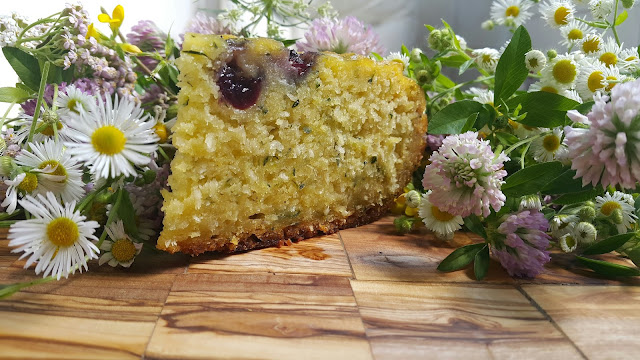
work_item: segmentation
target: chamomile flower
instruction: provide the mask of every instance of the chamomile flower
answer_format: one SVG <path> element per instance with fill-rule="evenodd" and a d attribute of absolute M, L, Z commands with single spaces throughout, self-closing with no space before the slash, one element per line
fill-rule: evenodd
<path fill-rule="evenodd" d="M 461 225 L 464 223 L 461 216 L 451 214 L 441 210 L 430 202 L 429 198 L 431 191 L 424 194 L 419 206 L 418 214 L 428 229 L 436 233 L 440 237 L 447 238 L 457 230 L 461 229 Z"/>
<path fill-rule="evenodd" d="M 589 0 L 589 8 L 594 19 L 601 20 L 605 19 L 613 12 L 615 5 L 616 0 Z"/>
<path fill-rule="evenodd" d="M 638 55 L 637 49 L 621 49 L 619 56 L 620 62 L 619 67 L 625 71 L 632 72 L 637 71 L 640 67 L 640 59 Z"/>
<path fill-rule="evenodd" d="M 406 77 L 408 75 L 409 57 L 399 52 L 392 52 L 384 59 L 391 62 L 395 62 L 403 65 L 403 73 Z"/>
<path fill-rule="evenodd" d="M 145 165 L 149 163 L 150 157 L 157 149 L 158 136 L 154 132 L 155 121 L 147 115 L 143 115 L 142 109 L 131 100 L 125 98 L 112 102 L 110 97 L 106 97 L 106 101 L 99 100 L 97 104 L 93 106 L 91 112 L 81 112 L 80 116 L 69 123 L 72 130 L 72 141 L 65 142 L 69 152 L 77 161 L 90 164 L 90 172 L 101 178 L 114 178 L 120 175 L 135 175 L 134 165 Z"/>
<path fill-rule="evenodd" d="M 553 78 L 547 78 L 543 77 L 541 80 L 535 83 L 531 84 L 528 91 L 530 92 L 541 91 L 556 94 L 560 94 L 564 91 L 568 89 L 568 85 L 561 84 L 553 80 Z"/>
<path fill-rule="evenodd" d="M 551 132 L 538 138 L 531 143 L 531 148 L 534 159 L 538 162 L 549 162 L 565 157 L 568 150 L 565 144 L 563 144 L 563 131 L 559 128 L 554 128 Z"/>
<path fill-rule="evenodd" d="M 142 250 L 143 244 L 132 241 L 130 237 L 126 234 L 122 220 L 118 220 L 118 221 L 111 223 L 107 228 L 108 239 L 100 246 L 100 249 L 105 251 L 99 260 L 99 265 L 106 263 L 113 267 L 115 267 L 119 265 L 123 267 L 130 267 L 136 257 Z"/>
<path fill-rule="evenodd" d="M 500 57 L 500 54 L 498 50 L 491 48 L 483 48 L 481 49 L 477 49 L 472 52 L 472 56 L 479 68 L 486 71 L 491 73 L 495 72 L 496 67 Z"/>
<path fill-rule="evenodd" d="M 96 97 L 87 94 L 73 85 L 66 86 L 65 92 L 60 92 L 55 104 L 59 109 L 60 116 L 66 116 L 69 112 L 73 112 L 79 114 L 81 110 L 84 111 L 90 111 L 92 104 L 96 102 Z"/>
<path fill-rule="evenodd" d="M 40 170 L 34 170 L 30 172 L 18 174 L 15 178 L 4 180 L 4 183 L 7 187 L 4 200 L 0 205 L 1 206 L 6 209 L 6 213 L 10 214 L 14 212 L 18 204 L 18 196 L 34 193 L 38 186 L 38 180 L 37 173 Z"/>
<path fill-rule="evenodd" d="M 528 11 L 532 5 L 531 1 L 523 0 L 495 0 L 491 6 L 491 18 L 496 24 L 515 27 L 517 27 L 524 24 L 532 15 L 532 13 Z"/>
<path fill-rule="evenodd" d="M 580 219 L 577 215 L 571 214 L 559 214 L 554 216 L 550 222 L 549 226 L 551 233 L 554 238 L 561 238 L 563 235 L 571 233 L 573 229 Z"/>
<path fill-rule="evenodd" d="M 539 50 L 531 50 L 525 54 L 525 64 L 527 68 L 530 72 L 537 73 L 543 69 L 547 62 L 546 56 Z"/>
<path fill-rule="evenodd" d="M 93 232 L 100 226 L 96 221 L 85 221 L 85 217 L 75 210 L 75 201 L 62 206 L 51 192 L 45 196 L 39 195 L 35 198 L 27 195 L 19 204 L 32 215 L 31 219 L 18 221 L 11 226 L 8 237 L 10 239 L 9 246 L 15 248 L 11 252 L 25 252 L 20 258 L 29 257 L 25 265 L 25 269 L 37 262 L 35 270 L 36 274 L 43 272 L 44 278 L 50 274 L 58 279 L 65 277 L 79 269 L 81 273 L 83 269 L 87 270 L 87 259 L 97 258 L 99 250 L 90 240 L 98 241 Z"/>
<path fill-rule="evenodd" d="M 613 194 L 607 193 L 602 196 L 595 197 L 597 216 L 603 218 L 612 218 L 615 212 L 620 212 L 622 216 L 620 222 L 616 224 L 618 233 L 626 233 L 628 228 L 633 224 L 636 223 L 637 217 L 634 213 L 634 201 L 632 196 L 616 190 Z"/>
<path fill-rule="evenodd" d="M 578 44 L 589 32 L 587 25 L 583 22 L 573 19 L 566 25 L 561 27 L 560 30 L 563 39 L 560 43 L 568 47 L 572 47 Z"/>
<path fill-rule="evenodd" d="M 582 70 L 575 87 L 583 99 L 591 99 L 596 92 L 600 92 L 602 93 L 610 91 L 615 86 L 616 82 L 621 80 L 622 77 L 617 67 L 607 67 L 598 61 L 590 61 L 586 59 L 583 59 L 582 63 Z"/>
<path fill-rule="evenodd" d="M 601 51 L 604 45 L 604 41 L 601 36 L 594 33 L 589 33 L 584 36 L 582 40 L 578 44 L 578 48 L 585 54 L 590 55 L 594 55 Z"/>
<path fill-rule="evenodd" d="M 488 104 L 493 105 L 494 97 L 494 91 L 487 89 L 483 89 L 476 87 L 472 87 L 468 90 L 464 92 L 473 96 L 472 100 L 484 104 Z"/>
<path fill-rule="evenodd" d="M 570 88 L 576 80 L 580 72 L 579 66 L 573 55 L 568 54 L 563 55 L 559 55 L 550 61 L 548 65 L 542 70 L 542 80 L 555 82 L 566 88 Z"/>
<path fill-rule="evenodd" d="M 43 107 L 41 110 L 40 117 L 36 122 L 36 132 L 34 132 L 32 142 L 42 142 L 48 139 L 56 139 L 55 135 L 57 134 L 59 140 L 65 141 L 69 139 L 69 129 L 66 123 L 67 119 L 62 117 L 60 111 L 52 108 L 46 109 Z M 30 132 L 31 126 L 34 120 L 32 116 L 24 114 L 13 124 L 19 128 L 16 134 L 17 142 L 21 143 L 26 140 Z"/>
<path fill-rule="evenodd" d="M 600 62 L 609 67 L 613 67 L 617 66 L 620 61 L 621 47 L 616 43 L 615 39 L 609 37 L 600 49 L 595 55 Z"/>
<path fill-rule="evenodd" d="M 559 244 L 563 252 L 567 253 L 571 253 L 577 249 L 578 242 L 577 241 L 574 237 L 572 233 L 567 233 L 560 237 L 559 242 Z"/>
<path fill-rule="evenodd" d="M 570 99 L 575 101 L 581 104 L 583 103 L 583 100 L 577 91 L 573 90 L 565 90 L 560 94 L 563 96 Z"/>
<path fill-rule="evenodd" d="M 540 4 L 540 13 L 550 26 L 557 28 L 567 25 L 570 21 L 574 19 L 575 7 L 569 0 L 549 0 Z"/>
<path fill-rule="evenodd" d="M 597 235 L 597 231 L 594 225 L 588 222 L 580 222 L 573 228 L 572 233 L 573 237 L 577 242 L 578 244 L 585 245 L 589 245 L 593 243 L 596 239 Z"/>

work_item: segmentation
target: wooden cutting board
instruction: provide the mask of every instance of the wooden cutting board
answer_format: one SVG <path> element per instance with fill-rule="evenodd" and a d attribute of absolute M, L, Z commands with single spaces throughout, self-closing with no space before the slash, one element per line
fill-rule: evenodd
<path fill-rule="evenodd" d="M 546 272 L 534 280 L 513 280 L 493 260 L 486 281 L 474 282 L 471 270 L 440 274 L 435 267 L 457 246 L 479 240 L 470 235 L 459 233 L 451 244 L 436 240 L 426 231 L 404 236 L 395 235 L 391 216 L 370 225 L 304 241 L 288 246 L 229 256 L 209 255 L 192 258 L 180 255 L 143 254 L 129 270 L 92 264 L 88 273 L 74 275 L 67 280 L 35 286 L 0 302 L 0 358 L 114 359 L 119 358 L 172 359 L 216 358 L 271 359 L 479 359 L 637 359 L 640 324 L 640 282 L 636 279 L 613 281 L 591 276 L 588 271 L 576 270 L 568 257 L 557 256 Z M 24 270 L 16 254 L 11 254 L 5 232 L 0 232 L 0 284 L 35 279 L 32 269 Z"/>

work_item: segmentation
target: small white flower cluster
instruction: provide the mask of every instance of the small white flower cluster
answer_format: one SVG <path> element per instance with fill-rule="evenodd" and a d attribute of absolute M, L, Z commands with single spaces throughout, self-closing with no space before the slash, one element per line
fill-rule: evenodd
<path fill-rule="evenodd" d="M 0 47 L 10 46 L 14 46 L 18 40 L 18 38 L 29 22 L 26 18 L 16 13 L 12 13 L 12 16 L 0 15 Z M 25 32 L 24 37 L 30 38 L 31 37 L 37 37 L 42 35 L 49 29 L 44 25 L 37 25 L 32 27 Z M 34 48 L 36 44 L 31 42 L 23 43 L 23 46 L 30 48 Z"/>

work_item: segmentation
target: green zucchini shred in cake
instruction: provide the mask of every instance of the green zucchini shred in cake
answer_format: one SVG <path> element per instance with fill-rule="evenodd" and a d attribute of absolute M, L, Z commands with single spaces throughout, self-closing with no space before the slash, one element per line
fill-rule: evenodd
<path fill-rule="evenodd" d="M 411 178 L 412 172 L 419 163 L 425 146 L 426 121 L 424 93 L 414 81 L 402 75 L 402 64 L 376 61 L 352 54 L 314 53 L 299 54 L 270 39 L 244 39 L 211 35 L 187 34 L 178 60 L 180 87 L 178 120 L 172 131 L 176 154 L 171 164 L 170 190 L 164 193 L 164 228 L 158 242 L 158 248 L 171 252 L 179 251 L 195 255 L 207 251 L 235 252 L 276 245 L 289 239 L 296 240 L 370 222 L 383 215 Z"/>

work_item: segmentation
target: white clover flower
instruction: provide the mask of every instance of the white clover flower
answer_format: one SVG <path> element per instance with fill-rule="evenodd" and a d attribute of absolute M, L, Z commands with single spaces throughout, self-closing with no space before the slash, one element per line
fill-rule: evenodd
<path fill-rule="evenodd" d="M 626 233 L 632 224 L 636 223 L 637 217 L 634 213 L 634 200 L 632 196 L 616 190 L 613 194 L 606 193 L 602 196 L 596 197 L 596 208 L 597 216 L 601 218 L 610 218 L 616 210 L 622 213 L 622 221 L 616 225 L 619 234 Z"/>
<path fill-rule="evenodd" d="M 492 2 L 491 9 L 491 19 L 499 25 L 517 27 L 524 24 L 532 15 L 532 13 L 528 11 L 531 7 L 533 5 L 531 1 L 525 0 L 496 0 Z M 489 24 L 485 25 L 483 22 L 483 26 L 484 26 L 492 28 Z"/>
<path fill-rule="evenodd" d="M 559 55 L 550 61 L 548 65 L 542 70 L 542 81 L 555 82 L 566 88 L 571 88 L 580 73 L 580 68 L 574 56 L 569 54 Z"/>
<path fill-rule="evenodd" d="M 525 64 L 527 68 L 530 72 L 537 73 L 542 70 L 545 66 L 547 62 L 546 56 L 542 52 L 538 50 L 531 50 L 525 54 Z"/>
<path fill-rule="evenodd" d="M 136 256 L 142 251 L 143 244 L 132 241 L 130 237 L 126 234 L 122 220 L 118 220 L 110 224 L 106 229 L 108 236 L 108 238 L 101 244 L 100 249 L 105 251 L 99 259 L 99 265 L 106 263 L 113 267 L 115 267 L 119 265 L 123 267 L 130 267 L 134 261 Z"/>
<path fill-rule="evenodd" d="M 128 99 L 115 100 L 113 104 L 111 98 L 106 96 L 106 101 L 99 100 L 97 105 L 93 105 L 90 112 L 81 112 L 80 116 L 75 116 L 68 126 L 72 128 L 71 141 L 65 142 L 70 154 L 79 161 L 90 165 L 90 172 L 98 177 L 105 178 L 113 178 L 123 175 L 127 176 L 137 174 L 133 165 L 145 165 L 149 163 L 151 154 L 154 154 L 157 149 L 158 136 L 154 132 L 155 121 L 143 112 L 139 105 Z"/>
<path fill-rule="evenodd" d="M 491 73 L 495 72 L 496 67 L 500 57 L 500 53 L 496 49 L 490 48 L 483 48 L 481 49 L 477 49 L 472 51 L 472 56 L 479 68 L 483 70 Z"/>
<path fill-rule="evenodd" d="M 20 258 L 29 257 L 25 264 L 25 269 L 37 262 L 35 270 L 36 274 L 43 272 L 43 278 L 50 274 L 58 279 L 65 277 L 79 269 L 81 272 L 88 269 L 87 260 L 97 258 L 99 250 L 90 240 L 98 241 L 93 232 L 100 226 L 96 221 L 85 221 L 85 217 L 75 210 L 75 201 L 64 205 L 59 204 L 52 193 L 47 193 L 46 197 L 39 194 L 36 198 L 28 195 L 19 204 L 31 214 L 33 218 L 16 222 L 10 228 L 8 238 L 10 239 L 9 247 L 17 247 L 11 252 L 25 252 Z"/>
<path fill-rule="evenodd" d="M 565 144 L 563 144 L 563 131 L 559 128 L 554 128 L 550 133 L 538 138 L 531 143 L 531 148 L 535 162 L 550 162 L 566 156 L 568 150 Z"/>
<path fill-rule="evenodd" d="M 620 73 L 618 67 L 608 67 L 597 60 L 593 60 L 586 58 L 581 61 L 581 72 L 576 83 L 576 88 L 578 92 L 583 99 L 591 99 L 595 93 L 599 92 L 602 93 L 611 91 L 618 81 L 620 81 L 624 78 Z"/>
<path fill-rule="evenodd" d="M 418 214 L 427 228 L 428 229 L 434 232 L 442 238 L 451 238 L 454 232 L 462 228 L 460 227 L 464 222 L 461 216 L 451 214 L 441 210 L 430 202 L 429 197 L 432 191 L 429 191 L 423 195 L 418 210 Z"/>
<path fill-rule="evenodd" d="M 575 7 L 569 0 L 549 0 L 540 4 L 540 12 L 543 17 L 551 27 L 558 28 L 569 24 L 574 19 Z"/>
<path fill-rule="evenodd" d="M 568 24 L 561 27 L 560 30 L 563 39 L 560 43 L 568 47 L 572 47 L 578 44 L 590 31 L 588 27 L 584 22 L 573 19 Z"/>
<path fill-rule="evenodd" d="M 607 18 L 614 10 L 615 4 L 615 0 L 589 0 L 589 8 L 594 19 L 599 20 L 603 20 Z"/>
<path fill-rule="evenodd" d="M 386 58 L 385 56 L 385 60 L 392 62 L 396 62 L 403 65 L 403 75 L 408 76 L 409 57 L 399 52 L 391 52 Z"/>

